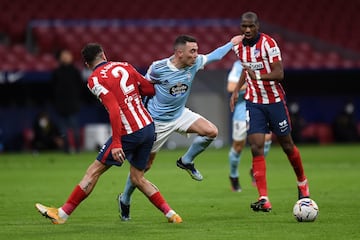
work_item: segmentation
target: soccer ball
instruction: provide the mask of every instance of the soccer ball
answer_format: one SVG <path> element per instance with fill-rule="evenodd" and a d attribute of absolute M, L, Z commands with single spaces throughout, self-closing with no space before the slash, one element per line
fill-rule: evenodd
<path fill-rule="evenodd" d="M 293 214 L 295 218 L 298 222 L 314 222 L 317 217 L 319 213 L 319 209 L 318 206 L 315 201 L 309 198 L 302 198 L 296 202 L 293 208 Z"/>

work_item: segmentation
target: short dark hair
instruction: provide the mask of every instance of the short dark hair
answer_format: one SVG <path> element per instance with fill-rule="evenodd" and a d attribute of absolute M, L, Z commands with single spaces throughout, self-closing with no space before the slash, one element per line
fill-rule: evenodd
<path fill-rule="evenodd" d="M 81 53 L 83 58 L 86 63 L 91 64 L 99 55 L 99 54 L 103 52 L 103 49 L 101 45 L 97 43 L 89 43 L 82 49 Z"/>
<path fill-rule="evenodd" d="M 246 12 L 242 14 L 241 18 L 241 22 L 246 19 L 250 19 L 254 21 L 257 25 L 259 22 L 259 20 L 257 14 L 254 12 L 248 11 L 250 12 Z"/>
<path fill-rule="evenodd" d="M 173 46 L 175 50 L 179 45 L 184 45 L 188 42 L 197 42 L 196 38 L 188 35 L 181 35 L 179 36 L 175 39 L 174 46 Z"/>

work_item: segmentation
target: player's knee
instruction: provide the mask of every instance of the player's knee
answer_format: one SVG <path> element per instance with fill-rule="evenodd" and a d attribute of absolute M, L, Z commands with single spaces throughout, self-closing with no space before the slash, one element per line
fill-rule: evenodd
<path fill-rule="evenodd" d="M 212 138 L 216 138 L 218 135 L 218 131 L 217 127 L 213 125 L 213 126 L 208 129 L 206 136 Z"/>
<path fill-rule="evenodd" d="M 234 141 L 232 147 L 233 148 L 235 152 L 239 154 L 243 149 L 245 144 L 244 141 Z"/>
<path fill-rule="evenodd" d="M 264 146 L 260 144 L 250 144 L 251 150 L 253 156 L 259 156 L 264 155 Z"/>

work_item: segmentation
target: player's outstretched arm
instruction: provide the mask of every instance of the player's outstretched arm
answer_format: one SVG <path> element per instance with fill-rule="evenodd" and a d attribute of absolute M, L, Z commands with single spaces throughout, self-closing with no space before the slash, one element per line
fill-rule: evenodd
<path fill-rule="evenodd" d="M 207 62 L 208 63 L 221 60 L 232 48 L 234 46 L 240 43 L 244 37 L 244 35 L 237 35 L 232 38 L 231 41 L 220 47 L 214 50 L 206 55 L 208 59 Z"/>

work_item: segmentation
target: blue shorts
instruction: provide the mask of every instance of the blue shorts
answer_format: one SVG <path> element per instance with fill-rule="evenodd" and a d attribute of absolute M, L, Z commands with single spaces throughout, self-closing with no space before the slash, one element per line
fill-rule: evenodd
<path fill-rule="evenodd" d="M 140 170 L 144 170 L 146 168 L 149 158 L 150 153 L 155 139 L 155 131 L 154 122 L 145 127 L 131 134 L 125 135 L 121 137 L 122 147 L 125 154 L 126 158 L 131 165 Z M 96 159 L 106 165 L 110 166 L 114 165 L 121 166 L 121 164 L 113 159 L 111 152 L 110 146 L 112 142 L 112 136 L 107 141 L 102 147 Z"/>
<path fill-rule="evenodd" d="M 247 120 L 246 118 L 247 126 L 247 133 L 248 135 L 256 133 L 263 133 L 265 134 L 271 131 L 278 136 L 283 136 L 287 135 L 291 133 L 291 122 L 288 110 L 285 101 L 269 104 L 259 104 L 246 101 L 246 108 Z"/>

